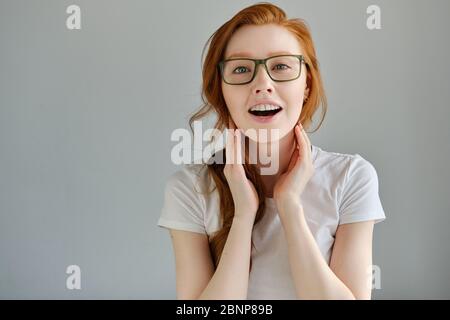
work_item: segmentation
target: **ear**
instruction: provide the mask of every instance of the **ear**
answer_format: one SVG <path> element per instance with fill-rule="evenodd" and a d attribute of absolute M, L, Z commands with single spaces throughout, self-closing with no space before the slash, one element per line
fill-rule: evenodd
<path fill-rule="evenodd" d="M 310 88 L 308 87 L 306 87 L 304 92 L 304 96 L 305 98 L 309 96 Z"/>

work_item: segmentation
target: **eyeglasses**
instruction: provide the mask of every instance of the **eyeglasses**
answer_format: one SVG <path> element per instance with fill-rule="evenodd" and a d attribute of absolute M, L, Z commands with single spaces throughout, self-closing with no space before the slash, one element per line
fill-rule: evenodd
<path fill-rule="evenodd" d="M 271 80 L 278 82 L 291 81 L 300 78 L 302 62 L 307 63 L 302 55 L 278 55 L 262 59 L 240 58 L 234 58 L 221 61 L 218 65 L 224 82 L 231 85 L 242 85 L 250 83 L 255 78 L 257 71 L 258 64 L 263 64 Z"/>

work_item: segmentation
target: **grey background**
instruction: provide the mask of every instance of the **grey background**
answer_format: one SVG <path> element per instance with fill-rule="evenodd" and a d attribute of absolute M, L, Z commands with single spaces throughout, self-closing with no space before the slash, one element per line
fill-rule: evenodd
<path fill-rule="evenodd" d="M 0 0 L 0 298 L 81 299 L 102 298 L 175 299 L 175 268 L 171 243 L 167 231 L 156 226 L 162 204 L 163 186 L 168 175 L 179 168 L 170 162 L 170 134 L 176 128 L 187 127 L 188 115 L 200 105 L 201 51 L 208 37 L 224 22 L 252 1 L 34 1 Z M 450 1 L 296 1 L 273 1 L 292 17 L 303 17 L 311 27 L 329 101 L 329 109 L 321 130 L 310 135 L 312 143 L 326 150 L 343 153 L 359 153 L 373 164 L 378 171 L 381 199 L 388 219 L 375 227 L 374 263 L 381 268 L 381 289 L 372 291 L 375 299 L 450 298 L 450 257 L 449 253 L 450 199 L 449 111 L 450 49 L 448 38 Z M 66 267 L 72 264 L 81 266 L 82 290 L 66 290 Z M 81 7 L 82 30 L 66 29 L 66 7 L 74 3 Z M 382 29 L 371 31 L 366 28 L 366 8 L 371 4 L 380 5 Z"/>

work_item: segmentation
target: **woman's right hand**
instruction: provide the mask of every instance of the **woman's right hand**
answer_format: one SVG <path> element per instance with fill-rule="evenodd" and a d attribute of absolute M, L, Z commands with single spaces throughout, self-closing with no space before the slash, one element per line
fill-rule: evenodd
<path fill-rule="evenodd" d="M 251 219 L 254 221 L 259 204 L 259 199 L 255 188 L 253 184 L 246 176 L 243 165 L 244 161 L 242 156 L 241 141 L 241 134 L 240 130 L 236 130 L 236 126 L 232 120 L 229 121 L 229 130 L 227 130 L 226 145 L 226 162 L 224 168 L 224 174 L 227 180 L 233 198 L 235 210 L 235 217 L 247 219 Z"/>

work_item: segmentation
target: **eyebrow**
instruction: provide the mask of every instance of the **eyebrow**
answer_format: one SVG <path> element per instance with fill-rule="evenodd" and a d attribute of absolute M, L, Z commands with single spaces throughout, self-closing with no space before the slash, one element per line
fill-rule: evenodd
<path fill-rule="evenodd" d="M 236 52 L 226 57 L 226 59 L 235 58 L 247 58 L 251 57 L 251 54 L 247 52 Z M 292 53 L 287 51 L 278 51 L 274 52 L 271 52 L 267 55 L 269 56 L 282 55 L 286 54 L 288 55 L 292 55 Z"/>

